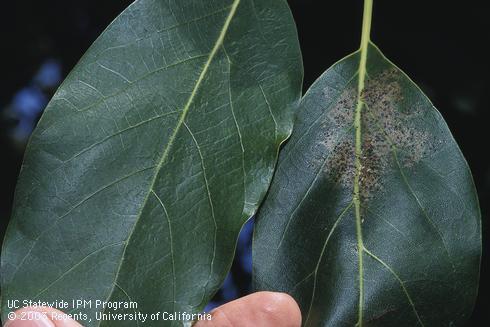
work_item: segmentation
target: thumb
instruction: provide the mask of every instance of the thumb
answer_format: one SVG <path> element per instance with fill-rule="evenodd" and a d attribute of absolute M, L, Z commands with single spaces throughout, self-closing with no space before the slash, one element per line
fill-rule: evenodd
<path fill-rule="evenodd" d="M 285 293 L 263 292 L 257 292 L 234 301 L 225 304 L 211 311 L 211 321 L 201 320 L 196 323 L 193 327 L 251 327 L 255 326 L 270 327 L 282 326 L 283 327 L 301 327 L 301 313 L 297 304 L 293 298 Z"/>
<path fill-rule="evenodd" d="M 84 327 L 62 312 L 56 309 L 49 307 L 26 307 L 16 311 L 12 318 L 7 321 L 4 327 Z"/>

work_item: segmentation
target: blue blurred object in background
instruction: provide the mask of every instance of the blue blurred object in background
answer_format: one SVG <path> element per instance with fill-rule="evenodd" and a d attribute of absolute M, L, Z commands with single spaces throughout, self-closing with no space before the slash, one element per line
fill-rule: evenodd
<path fill-rule="evenodd" d="M 62 65 L 58 60 L 54 59 L 47 59 L 41 66 L 39 70 L 33 80 L 40 86 L 45 89 L 52 89 L 57 87 L 60 83 L 63 77 L 62 74 Z"/>
<path fill-rule="evenodd" d="M 23 141 L 27 139 L 31 133 L 35 125 L 37 118 L 42 110 L 44 109 L 47 103 L 47 97 L 38 86 L 27 86 L 16 93 L 10 107 L 10 113 L 14 119 L 18 121 L 18 122 L 11 132 L 11 136 L 18 141 Z"/>
<path fill-rule="evenodd" d="M 235 299 L 248 293 L 251 291 L 252 254 L 252 238 L 254 222 L 253 217 L 244 225 L 240 233 L 237 243 L 237 247 L 234 261 L 230 272 L 227 276 L 222 287 L 210 303 L 206 306 L 204 311 L 208 312 L 220 305 Z"/>
<path fill-rule="evenodd" d="M 254 222 L 254 220 L 252 217 L 243 227 L 241 232 L 239 236 L 237 247 L 237 254 L 239 259 L 239 263 L 242 269 L 247 273 L 251 275 L 252 271 L 252 241 L 251 243 L 252 238 Z"/>
<path fill-rule="evenodd" d="M 20 116 L 25 116 L 30 117 L 38 115 L 41 111 L 46 103 L 46 97 L 42 91 L 36 86 L 27 86 L 15 94 L 12 103 L 12 107 L 15 113 Z"/>
<path fill-rule="evenodd" d="M 47 59 L 41 66 L 28 86 L 24 87 L 15 94 L 11 102 L 7 107 L 6 115 L 17 123 L 9 132 L 9 134 L 15 141 L 23 143 L 26 142 L 34 128 L 40 114 L 46 106 L 53 90 L 58 86 L 62 79 L 62 65 L 58 60 L 52 59 Z"/>

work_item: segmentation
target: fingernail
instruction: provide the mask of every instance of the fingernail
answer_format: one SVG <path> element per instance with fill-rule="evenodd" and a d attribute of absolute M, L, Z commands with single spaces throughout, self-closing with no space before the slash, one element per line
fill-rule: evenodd
<path fill-rule="evenodd" d="M 18 314 L 14 320 L 8 320 L 4 327 L 55 327 L 52 321 L 48 319 L 46 315 L 40 312 L 32 311 L 25 311 Z"/>

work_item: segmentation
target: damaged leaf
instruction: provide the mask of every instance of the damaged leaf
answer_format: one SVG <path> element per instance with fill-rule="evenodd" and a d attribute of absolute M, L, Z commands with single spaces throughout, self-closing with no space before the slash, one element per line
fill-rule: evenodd
<path fill-rule="evenodd" d="M 304 326 L 462 326 L 470 315 L 477 292 L 481 248 L 480 213 L 472 177 L 466 162 L 442 117 L 429 100 L 409 78 L 382 55 L 374 45 L 366 42 L 366 47 L 342 60 L 326 71 L 312 86 L 302 100 L 293 134 L 281 153 L 277 170 L 270 190 L 258 215 L 254 238 L 254 282 L 257 289 L 283 291 L 292 295 L 301 306 Z M 363 68 L 363 50 L 366 56 Z"/>

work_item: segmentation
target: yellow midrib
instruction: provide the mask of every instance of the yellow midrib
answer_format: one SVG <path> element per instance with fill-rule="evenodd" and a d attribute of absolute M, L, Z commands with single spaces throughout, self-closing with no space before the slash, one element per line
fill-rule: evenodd
<path fill-rule="evenodd" d="M 168 141 L 161 157 L 156 167 L 154 176 L 150 184 L 150 189 L 145 199 L 141 208 L 142 211 L 148 200 L 149 195 L 153 190 L 159 172 L 167 159 L 176 137 L 181 127 L 184 125 L 187 114 L 207 73 L 212 62 L 219 50 L 222 46 L 227 32 L 241 0 L 234 0 L 229 13 L 221 30 L 219 36 L 212 49 L 193 89 L 189 98 L 184 107 L 177 123 Z M 139 215 L 127 237 L 119 265 L 115 275 L 113 288 L 109 293 L 107 300 L 111 297 L 121 269 L 125 256 L 127 246 L 132 235 L 141 216 L 141 211 L 140 211 Z"/>
<path fill-rule="evenodd" d="M 362 32 L 360 51 L 360 59 L 358 73 L 358 86 L 357 103 L 355 111 L 354 125 L 355 129 L 355 169 L 353 199 L 355 210 L 356 229 L 358 253 L 359 285 L 358 319 L 357 326 L 362 327 L 363 323 L 363 313 L 364 291 L 363 276 L 364 272 L 363 263 L 364 243 L 363 245 L 360 193 L 360 181 L 362 170 L 362 126 L 361 121 L 363 104 L 362 95 L 365 85 L 367 60 L 368 48 L 370 40 L 370 35 L 372 15 L 373 0 L 365 0 L 364 5 Z"/>

